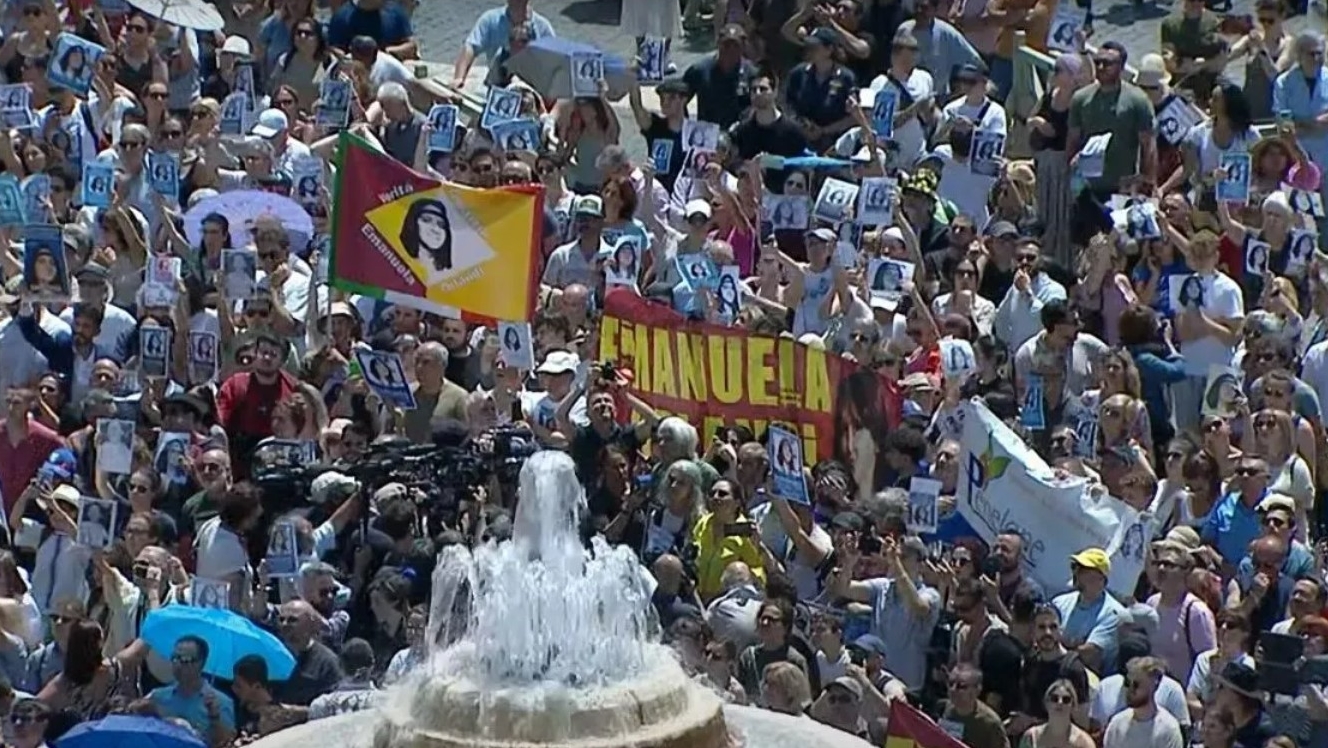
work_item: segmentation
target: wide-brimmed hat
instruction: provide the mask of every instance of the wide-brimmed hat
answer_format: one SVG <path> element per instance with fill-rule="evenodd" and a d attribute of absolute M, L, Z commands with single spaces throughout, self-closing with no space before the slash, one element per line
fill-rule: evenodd
<path fill-rule="evenodd" d="M 1170 83 L 1172 77 L 1167 70 L 1163 56 L 1156 53 L 1144 54 L 1139 63 L 1134 82 L 1138 86 L 1143 87 L 1164 86 Z"/>

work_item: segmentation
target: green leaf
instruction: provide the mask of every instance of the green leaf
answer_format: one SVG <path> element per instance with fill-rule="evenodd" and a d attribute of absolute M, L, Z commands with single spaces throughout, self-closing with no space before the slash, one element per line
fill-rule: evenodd
<path fill-rule="evenodd" d="M 987 483 L 1002 477 L 1008 467 L 1012 461 L 1011 457 L 1005 456 L 991 458 L 986 478 Z"/>

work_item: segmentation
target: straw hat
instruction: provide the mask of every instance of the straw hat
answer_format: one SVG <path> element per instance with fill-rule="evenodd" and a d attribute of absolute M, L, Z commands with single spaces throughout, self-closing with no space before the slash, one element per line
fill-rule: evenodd
<path fill-rule="evenodd" d="M 1171 76 L 1167 69 L 1162 55 L 1155 53 L 1148 53 L 1141 58 L 1134 81 L 1135 85 L 1142 87 L 1164 86 L 1170 83 Z"/>

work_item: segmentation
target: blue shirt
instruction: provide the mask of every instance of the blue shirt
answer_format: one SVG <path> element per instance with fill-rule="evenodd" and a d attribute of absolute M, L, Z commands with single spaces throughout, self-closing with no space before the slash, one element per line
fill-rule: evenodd
<path fill-rule="evenodd" d="M 804 62 L 793 68 L 788 75 L 786 99 L 794 114 L 821 126 L 830 125 L 847 117 L 847 98 L 856 86 L 856 78 L 852 71 L 836 65 L 825 79 L 821 79 L 812 64 Z"/>
<path fill-rule="evenodd" d="M 1104 592 L 1094 603 L 1085 603 L 1081 600 L 1080 593 L 1076 591 L 1056 596 L 1051 603 L 1060 612 L 1062 623 L 1061 627 L 1066 639 L 1097 646 L 1103 652 L 1101 674 L 1108 675 L 1116 672 L 1117 646 L 1117 629 L 1120 615 L 1125 609 L 1110 593 Z"/>
<path fill-rule="evenodd" d="M 1258 502 L 1254 502 L 1254 506 L 1248 506 L 1242 501 L 1240 492 L 1233 492 L 1224 496 L 1210 512 L 1202 527 L 1201 536 L 1204 542 L 1213 546 L 1226 562 L 1235 567 L 1246 554 L 1249 543 L 1262 534 L 1261 518 L 1256 509 Z"/>
<path fill-rule="evenodd" d="M 217 702 L 220 722 L 227 728 L 233 730 L 235 726 L 235 713 L 232 699 L 205 682 L 199 692 L 189 696 L 181 695 L 174 684 L 157 688 L 149 693 L 148 698 L 159 707 L 165 716 L 179 718 L 189 722 L 199 735 L 206 737 L 209 733 L 213 721 L 208 716 L 203 697 L 204 693 L 210 693 Z"/>
<path fill-rule="evenodd" d="M 338 10 L 329 21 L 327 32 L 327 42 L 336 47 L 347 48 L 354 37 L 363 35 L 374 38 L 381 49 L 408 41 L 414 35 L 409 17 L 395 4 L 387 4 L 377 10 L 370 11 L 360 9 L 353 3 L 347 3 Z"/>
<path fill-rule="evenodd" d="M 512 24 L 505 7 L 499 7 L 485 11 L 476 22 L 465 42 L 468 48 L 475 54 L 484 54 L 491 67 L 498 54 L 507 49 L 511 34 Z M 533 33 L 532 40 L 557 36 L 548 19 L 536 12 L 532 12 L 530 21 Z"/>
<path fill-rule="evenodd" d="M 1184 359 L 1177 354 L 1173 353 L 1164 358 L 1158 354 L 1156 346 L 1130 346 L 1129 350 L 1139 371 L 1141 384 L 1141 394 L 1150 415 L 1151 422 L 1157 425 L 1169 421 L 1171 409 L 1168 394 L 1168 385 L 1182 381 L 1186 378 Z"/>
<path fill-rule="evenodd" d="M 1289 548 L 1288 553 L 1280 570 L 1282 576 L 1295 580 L 1301 578 L 1314 576 L 1314 558 L 1312 553 L 1304 544 L 1294 540 Z M 1256 572 L 1251 557 L 1247 554 L 1242 558 L 1237 566 L 1237 577 L 1252 579 Z"/>

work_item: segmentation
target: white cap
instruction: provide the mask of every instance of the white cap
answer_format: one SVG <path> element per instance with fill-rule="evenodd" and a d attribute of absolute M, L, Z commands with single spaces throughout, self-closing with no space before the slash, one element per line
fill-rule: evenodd
<path fill-rule="evenodd" d="M 289 125 L 286 115 L 281 110 L 269 108 L 263 111 L 259 116 L 257 122 L 251 130 L 252 134 L 264 138 L 270 138 L 286 131 Z"/>
<path fill-rule="evenodd" d="M 219 52 L 223 53 L 234 54 L 243 57 L 248 57 L 252 54 L 250 42 L 246 38 L 237 35 L 227 36 Z"/>
<path fill-rule="evenodd" d="M 901 245 L 905 245 L 906 243 L 904 235 L 901 229 L 897 226 L 893 226 L 888 228 L 881 233 L 881 238 L 883 241 L 888 240 L 896 241 Z"/>
<path fill-rule="evenodd" d="M 561 374 L 575 372 L 579 366 L 580 360 L 576 354 L 564 351 L 556 350 L 548 352 L 543 361 L 536 369 L 536 373 L 553 374 Z"/>
<path fill-rule="evenodd" d="M 709 201 L 702 199 L 693 199 L 686 203 L 684 211 L 684 218 L 688 218 L 699 213 L 708 219 L 712 217 L 712 211 Z"/>

